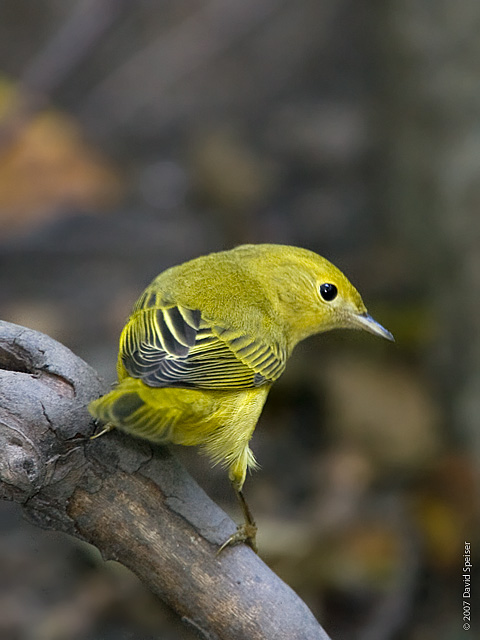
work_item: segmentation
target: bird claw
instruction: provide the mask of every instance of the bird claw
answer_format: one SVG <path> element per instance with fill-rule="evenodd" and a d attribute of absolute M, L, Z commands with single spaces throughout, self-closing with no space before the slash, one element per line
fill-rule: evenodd
<path fill-rule="evenodd" d="M 233 546 L 242 542 L 248 545 L 256 554 L 258 551 L 256 541 L 257 526 L 254 524 L 246 523 L 237 526 L 237 531 L 233 534 L 221 545 L 216 554 L 218 556 L 226 547 Z"/>
<path fill-rule="evenodd" d="M 90 435 L 90 440 L 94 440 L 104 435 L 114 429 L 115 427 L 116 426 L 111 423 L 107 423 L 101 430 L 91 436 Z"/>

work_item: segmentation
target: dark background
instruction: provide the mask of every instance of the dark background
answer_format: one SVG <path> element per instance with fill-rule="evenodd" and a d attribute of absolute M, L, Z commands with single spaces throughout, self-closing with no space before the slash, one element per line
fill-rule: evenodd
<path fill-rule="evenodd" d="M 118 335 L 133 303 L 145 285 L 162 269 L 200 254 L 249 242 L 277 242 L 303 246 L 323 254 L 344 270 L 361 292 L 372 314 L 395 334 L 396 344 L 348 331 L 314 337 L 298 347 L 283 378 L 273 388 L 252 444 L 262 469 L 246 481 L 246 494 L 258 519 L 260 556 L 303 597 L 335 640 L 452 640 L 470 637 L 463 629 L 463 554 L 465 540 L 472 544 L 473 562 L 479 563 L 478 507 L 480 383 L 480 5 L 475 0 L 407 3 L 342 0 L 136 0 L 46 0 L 42 2 L 3 0 L 0 4 L 0 311 L 2 319 L 39 329 L 63 342 L 113 382 Z M 122 566 L 103 562 L 95 549 L 56 533 L 40 531 L 24 521 L 17 505 L 0 505 L 0 636 L 15 640 L 189 639 L 194 636 Z M 209 494 L 237 519 L 238 513 L 224 472 L 189 450 L 176 451 Z"/>

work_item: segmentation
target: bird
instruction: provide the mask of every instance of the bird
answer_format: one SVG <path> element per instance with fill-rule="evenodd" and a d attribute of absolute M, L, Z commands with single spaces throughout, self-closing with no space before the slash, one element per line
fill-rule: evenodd
<path fill-rule="evenodd" d="M 105 426 L 98 435 L 115 428 L 154 443 L 196 446 L 209 457 L 212 464 L 220 464 L 228 470 L 228 476 L 243 512 L 244 521 L 218 550 L 244 541 L 256 552 L 256 524 L 243 492 L 247 471 L 258 467 L 249 443 L 272 385 L 282 374 L 295 346 L 309 336 L 336 329 L 360 329 L 393 341 L 393 335 L 369 315 L 360 294 L 341 271 L 325 258 L 308 249 L 278 244 L 247 244 L 195 258 L 161 272 L 141 294 L 121 334 L 117 365 L 118 382 L 110 392 L 88 404 L 91 415 Z"/>

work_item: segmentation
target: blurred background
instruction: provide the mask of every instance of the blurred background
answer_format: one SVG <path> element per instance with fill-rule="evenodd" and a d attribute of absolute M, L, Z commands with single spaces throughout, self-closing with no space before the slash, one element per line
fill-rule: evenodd
<path fill-rule="evenodd" d="M 323 254 L 344 270 L 361 292 L 372 314 L 396 335 L 395 345 L 350 331 L 317 336 L 299 346 L 281 380 L 273 388 L 252 444 L 262 469 L 246 482 L 246 495 L 258 520 L 260 556 L 307 602 L 334 640 L 453 640 L 467 637 L 462 620 L 464 542 L 471 542 L 474 565 L 479 564 L 480 376 L 480 4 L 474 0 L 358 3 L 353 0 L 136 0 L 45 0 L 41 2 L 2 0 L 0 7 L 0 314 L 3 319 L 40 330 L 63 342 L 113 382 L 118 336 L 134 302 L 148 281 L 165 268 L 201 254 L 249 242 L 276 242 L 303 246 Z M 14 640 L 192 639 L 194 635 L 128 571 L 76 540 L 29 525 L 15 504 L 0 503 L 0 636 Z M 212 498 L 239 520 L 226 474 L 188 449 L 176 451 Z"/>

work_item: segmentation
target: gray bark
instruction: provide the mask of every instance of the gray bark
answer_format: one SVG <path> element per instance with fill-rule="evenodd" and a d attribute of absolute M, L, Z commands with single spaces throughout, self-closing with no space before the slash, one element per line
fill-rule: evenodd
<path fill-rule="evenodd" d="M 235 525 L 206 495 L 167 450 L 114 432 L 93 441 L 88 438 L 95 429 L 87 410 L 88 402 L 106 390 L 96 373 L 64 346 L 42 334 L 10 323 L 0 322 L 0 498 L 19 502 L 29 519 L 41 527 L 63 531 L 95 545 L 106 559 L 114 559 L 128 567 L 203 637 L 213 639 L 329 640 L 327 636 L 303 601 L 284 583 L 245 545 L 227 549 L 217 558 L 218 545 L 235 530 Z"/>

